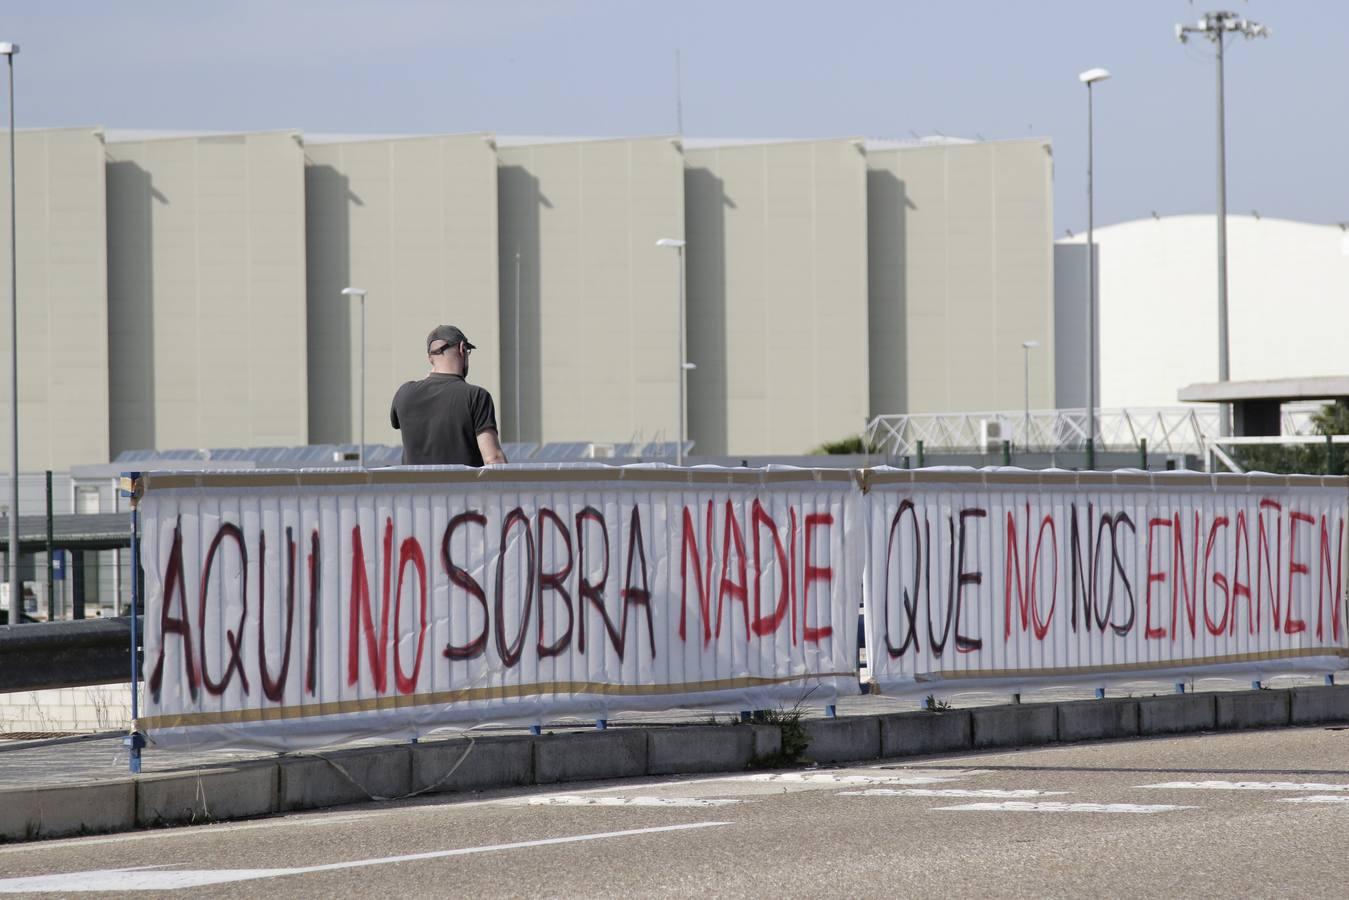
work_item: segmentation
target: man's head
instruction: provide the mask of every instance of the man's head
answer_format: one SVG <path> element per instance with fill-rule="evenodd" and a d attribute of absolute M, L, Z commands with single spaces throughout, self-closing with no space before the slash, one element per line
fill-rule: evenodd
<path fill-rule="evenodd" d="M 441 325 L 432 330 L 427 339 L 427 352 L 433 371 L 449 374 L 467 375 L 469 367 L 469 354 L 475 347 L 458 327 L 453 325 Z"/>

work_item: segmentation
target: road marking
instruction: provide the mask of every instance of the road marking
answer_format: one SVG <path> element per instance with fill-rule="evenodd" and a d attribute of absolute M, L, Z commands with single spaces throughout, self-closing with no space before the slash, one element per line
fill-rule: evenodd
<path fill-rule="evenodd" d="M 555 795 L 546 797 L 532 798 L 527 803 L 531 806 L 591 806 L 614 807 L 624 806 L 647 807 L 706 807 L 730 805 L 742 802 L 736 799 L 676 798 L 656 797 L 652 796 L 624 797 L 609 796 L 589 797 L 574 795 Z"/>
<path fill-rule="evenodd" d="M 141 868 L 115 869 L 0 879 L 0 893 L 172 890 L 301 874 L 341 870 L 474 854 L 607 839 L 645 834 L 690 830 L 729 825 L 733 823 L 714 821 L 570 836 L 421 853 L 294 868 L 256 869 L 183 870 L 169 871 Z"/>
<path fill-rule="evenodd" d="M 0 854 L 22 853 L 28 855 L 35 851 L 149 840 L 157 841 L 167 838 L 191 836 L 207 837 L 228 833 L 283 827 L 296 828 L 347 824 L 382 815 L 382 812 L 351 814 L 324 814 L 319 811 L 291 815 L 260 822 L 207 824 L 192 826 L 181 826 L 144 832 L 103 837 L 85 837 L 0 846 Z"/>
<path fill-rule="evenodd" d="M 1349 791 L 1349 784 L 1240 781 L 1226 781 L 1213 780 L 1196 782 L 1178 781 L 1138 786 L 1147 789 L 1235 790 L 1274 791 L 1309 791 L 1320 792 Z"/>
<path fill-rule="evenodd" d="M 1025 798 L 1041 796 L 1060 795 L 1071 793 L 1064 791 L 1046 791 L 1030 789 L 897 789 L 876 788 L 858 791 L 841 791 L 837 796 L 888 797 L 897 796 L 920 797 L 948 797 Z"/>
<path fill-rule="evenodd" d="M 1339 795 L 1313 795 L 1312 796 L 1283 798 L 1279 798 L 1273 802 L 1317 804 L 1349 805 L 1349 796 Z"/>
<path fill-rule="evenodd" d="M 736 780 L 765 783 L 813 784 L 853 786 L 862 785 L 908 785 L 942 783 L 957 780 L 960 776 L 934 775 L 879 776 L 855 775 L 840 775 L 824 773 L 777 773 L 741 776 Z"/>
<path fill-rule="evenodd" d="M 1193 806 L 1120 804 L 1047 802 L 1025 802 L 1009 801 L 1000 803 L 975 803 L 936 808 L 937 811 L 977 811 L 998 812 L 1105 813 L 1148 814 L 1198 808 Z"/>

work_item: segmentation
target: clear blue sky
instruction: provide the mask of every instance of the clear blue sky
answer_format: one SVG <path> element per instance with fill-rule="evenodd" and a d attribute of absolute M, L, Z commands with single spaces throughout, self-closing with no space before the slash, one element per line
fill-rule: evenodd
<path fill-rule="evenodd" d="M 1056 233 L 1085 227 L 1085 92 L 1077 72 L 1100 65 L 1115 75 L 1096 92 L 1097 222 L 1214 209 L 1215 73 L 1210 44 L 1175 42 L 1173 25 L 1223 7 L 1271 26 L 1272 38 L 1231 43 L 1227 56 L 1229 210 L 1327 223 L 1349 220 L 1349 1 L 1220 0 L 1219 6 L 1170 0 L 1104 3 L 1093 0 L 905 0 L 609 2 L 573 0 L 217 0 L 4 0 L 0 37 L 23 46 L 17 61 L 19 127 L 98 125 L 109 127 L 232 130 L 299 128 L 310 132 L 401 133 L 489 131 L 507 134 L 608 135 L 668 134 L 675 132 L 675 49 L 682 52 L 684 133 L 702 137 L 909 137 L 912 133 L 1003 138 L 1047 135 L 1055 145 Z"/>

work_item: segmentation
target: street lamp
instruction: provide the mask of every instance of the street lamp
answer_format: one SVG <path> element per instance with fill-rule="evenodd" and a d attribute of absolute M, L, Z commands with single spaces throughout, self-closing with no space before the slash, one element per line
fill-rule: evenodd
<path fill-rule="evenodd" d="M 18 439 L 17 292 L 17 244 L 15 124 L 14 95 L 14 56 L 21 50 L 15 43 L 0 43 L 0 54 L 7 58 L 9 81 L 9 127 L 11 223 L 11 271 L 10 348 L 11 353 L 10 384 L 11 439 L 10 456 L 10 505 L 8 519 L 9 607 L 9 623 L 14 624 L 22 619 L 22 597 L 19 568 L 18 516 L 19 512 L 18 465 L 19 443 Z"/>
<path fill-rule="evenodd" d="M 1024 448 L 1029 450 L 1031 443 L 1031 426 L 1029 392 L 1029 351 L 1040 346 L 1039 342 L 1035 340 L 1027 340 L 1022 343 L 1024 364 L 1024 394 L 1025 428 Z"/>
<path fill-rule="evenodd" d="M 1202 35 L 1215 45 L 1217 66 L 1217 174 L 1218 180 L 1217 221 L 1218 275 L 1218 354 L 1219 382 L 1229 381 L 1229 357 L 1227 279 L 1225 156 L 1224 71 L 1224 39 L 1227 32 L 1239 33 L 1250 39 L 1269 36 L 1268 27 L 1244 19 L 1231 12 L 1210 12 L 1194 26 L 1175 25 L 1175 37 L 1182 43 L 1186 43 L 1191 33 Z M 1219 424 L 1220 436 L 1228 436 L 1230 432 L 1230 407 L 1224 403 L 1219 406 Z"/>
<path fill-rule="evenodd" d="M 361 332 L 360 372 L 359 387 L 359 438 L 358 467 L 365 468 L 365 381 L 366 359 L 366 328 L 365 305 L 366 289 L 354 287 L 346 287 L 341 292 L 344 296 L 357 298 L 360 306 Z"/>
<path fill-rule="evenodd" d="M 676 466 L 683 466 L 683 447 L 684 443 L 686 410 L 685 400 L 687 371 L 695 367 L 686 361 L 685 336 L 685 265 L 684 254 L 686 243 L 683 239 L 663 238 L 656 242 L 657 247 L 676 249 L 678 257 L 679 274 L 678 285 L 678 403 L 677 411 L 678 435 L 676 446 Z"/>
<path fill-rule="evenodd" d="M 1088 387 L 1087 408 L 1088 416 L 1086 442 L 1086 465 L 1088 469 L 1095 469 L 1096 395 L 1096 291 L 1094 233 L 1093 158 L 1093 84 L 1111 78 L 1110 73 L 1102 68 L 1093 68 L 1080 73 L 1079 80 L 1087 86 L 1088 106 L 1088 155 L 1087 178 L 1088 214 L 1087 249 L 1088 253 Z"/>

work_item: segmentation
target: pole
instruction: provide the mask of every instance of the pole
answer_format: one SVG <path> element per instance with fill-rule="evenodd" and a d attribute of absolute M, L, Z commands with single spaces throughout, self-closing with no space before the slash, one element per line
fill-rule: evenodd
<path fill-rule="evenodd" d="M 1217 206 L 1218 304 L 1218 324 L 1219 340 L 1218 377 L 1220 382 L 1227 382 L 1229 378 L 1229 361 L 1226 226 L 1224 72 L 1224 34 L 1220 27 L 1214 34 L 1217 64 L 1217 167 L 1218 189 Z M 1219 422 L 1220 436 L 1229 436 L 1231 432 L 1230 407 L 1226 402 L 1219 405 Z"/>
<path fill-rule="evenodd" d="M 1029 346 L 1023 344 L 1024 375 L 1023 379 L 1024 389 L 1025 431 L 1023 442 L 1023 450 L 1029 450 L 1030 444 L 1030 439 L 1029 390 Z"/>
<path fill-rule="evenodd" d="M 130 695 L 132 732 L 122 741 L 128 749 L 129 770 L 131 774 L 140 774 L 142 769 L 141 760 L 141 751 L 144 746 L 144 737 L 139 731 L 138 679 L 140 675 L 138 621 L 141 589 L 138 499 L 137 495 L 141 473 L 133 472 L 126 475 L 131 505 L 131 613 L 130 626 L 131 690 Z"/>
<path fill-rule="evenodd" d="M 684 461 L 683 457 L 686 425 L 685 420 L 685 402 L 687 367 L 686 357 L 685 318 L 685 283 L 684 246 L 677 247 L 679 270 L 679 293 L 678 316 L 679 346 L 678 393 L 678 437 L 676 447 L 676 466 L 683 466 Z"/>
<path fill-rule="evenodd" d="M 1090 470 L 1095 470 L 1096 392 L 1096 291 L 1094 237 L 1093 119 L 1093 95 L 1092 84 L 1088 81 L 1088 164 L 1087 168 L 1088 220 L 1087 248 L 1088 254 L 1088 370 L 1087 374 L 1088 386 L 1086 453 L 1086 467 Z"/>
<path fill-rule="evenodd" d="M 514 399 L 515 420 L 514 439 L 522 442 L 521 429 L 521 385 L 520 381 L 521 363 L 520 325 L 521 307 L 520 301 L 521 295 L 520 270 L 521 255 L 518 249 L 515 253 L 515 308 L 514 339 L 515 370 Z"/>
<path fill-rule="evenodd" d="M 46 584 L 47 618 L 49 622 L 55 620 L 53 582 L 54 567 L 53 562 L 54 547 L 52 489 L 52 471 L 47 469 L 45 482 L 46 492 Z"/>
<path fill-rule="evenodd" d="M 360 397 L 359 404 L 360 441 L 358 455 L 358 464 L 361 469 L 366 468 L 365 425 L 366 360 L 366 322 L 365 295 L 363 291 L 359 296 L 361 327 Z"/>
<path fill-rule="evenodd" d="M 11 622 L 22 621 L 22 599 L 19 568 L 20 554 L 18 531 L 19 499 L 18 456 L 18 439 L 17 292 L 17 245 L 15 123 L 14 96 L 14 54 L 19 49 L 15 46 L 8 55 L 9 95 L 10 190 L 11 196 L 11 280 L 10 345 L 11 354 L 10 381 L 11 442 L 10 451 L 10 504 L 8 520 L 8 550 Z M 15 609 L 19 610 L 19 617 L 14 616 Z"/>

